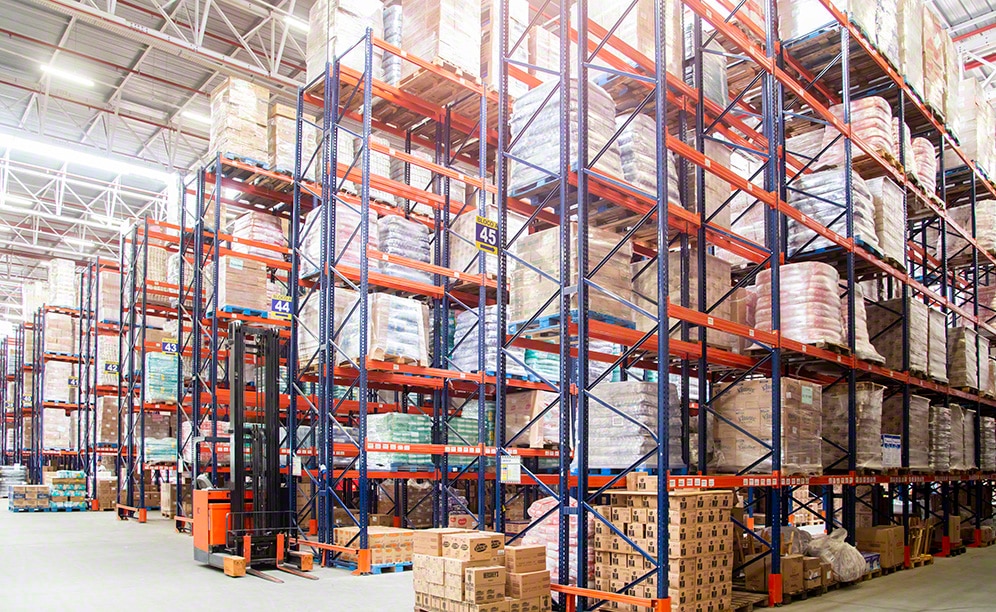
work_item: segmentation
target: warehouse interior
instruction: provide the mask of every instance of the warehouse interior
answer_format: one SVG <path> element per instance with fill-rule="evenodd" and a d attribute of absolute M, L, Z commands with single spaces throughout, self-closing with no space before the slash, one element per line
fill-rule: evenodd
<path fill-rule="evenodd" d="M 996 468 L 996 10 L 989 0 L 98 0 L 0 0 L 0 387 L 0 530 L 14 554 L 1 560 L 6 610 L 176 605 L 178 598 L 248 609 L 335 602 L 364 609 L 428 612 L 737 611 L 788 604 L 802 611 L 991 609 Z"/>

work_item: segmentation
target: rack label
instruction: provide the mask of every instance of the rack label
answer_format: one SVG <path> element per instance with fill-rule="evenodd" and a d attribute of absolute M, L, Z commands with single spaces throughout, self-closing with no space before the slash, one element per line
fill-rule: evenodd
<path fill-rule="evenodd" d="M 271 298 L 271 304 L 269 314 L 269 318 L 277 319 L 290 320 L 291 318 L 291 297 L 286 295 L 278 295 Z"/>
<path fill-rule="evenodd" d="M 169 354 L 174 355 L 178 353 L 179 348 L 177 339 L 173 338 L 167 338 L 162 341 L 161 345 L 161 349 L 164 354 Z"/>
<path fill-rule="evenodd" d="M 119 372 L 119 363 L 114 361 L 108 361 L 104 363 L 104 373 L 111 373 L 115 374 Z"/>
<path fill-rule="evenodd" d="M 521 483 L 521 456 L 503 456 L 501 459 L 501 466 L 500 479 L 502 483 L 517 484 Z"/>
<path fill-rule="evenodd" d="M 480 250 L 497 256 L 498 250 L 498 241 L 497 222 L 478 215 L 476 218 L 476 247 Z"/>
<path fill-rule="evenodd" d="M 74 388 L 78 387 L 79 386 L 79 382 L 78 378 L 74 377 L 70 377 L 68 380 L 68 386 Z"/>
<path fill-rule="evenodd" d="M 883 468 L 901 467 L 901 451 L 902 447 L 901 436 L 897 435 L 883 434 L 881 436 L 882 463 Z"/>

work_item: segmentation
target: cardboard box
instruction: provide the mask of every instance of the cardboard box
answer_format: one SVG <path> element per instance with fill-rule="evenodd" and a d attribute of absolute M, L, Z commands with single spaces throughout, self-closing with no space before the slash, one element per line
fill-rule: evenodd
<path fill-rule="evenodd" d="M 450 528 L 460 528 L 464 530 L 472 530 L 475 525 L 475 520 L 473 516 L 464 514 L 451 514 L 449 517 L 448 524 Z"/>
<path fill-rule="evenodd" d="M 246 571 L 246 563 L 244 557 L 231 555 L 225 555 L 223 563 L 224 567 L 223 569 L 225 574 L 232 577 L 241 577 L 245 575 Z"/>
<path fill-rule="evenodd" d="M 505 566 L 508 572 L 517 573 L 527 573 L 544 570 L 546 569 L 546 547 L 541 545 L 535 546 L 509 546 L 505 547 Z"/>
<path fill-rule="evenodd" d="M 748 562 L 754 559 L 759 559 L 751 563 L 744 568 L 745 576 L 745 587 L 748 591 L 764 593 L 768 592 L 768 580 L 771 569 L 771 554 L 766 552 L 746 557 Z M 781 560 L 782 588 L 783 594 L 797 593 L 803 589 L 803 555 L 782 555 Z"/>
<path fill-rule="evenodd" d="M 782 555 L 781 560 L 782 588 L 784 594 L 792 594 L 797 593 L 803 590 L 803 570 L 804 564 L 802 555 L 794 554 L 792 555 Z"/>
<path fill-rule="evenodd" d="M 821 586 L 823 578 L 821 572 L 821 559 L 817 557 L 803 557 L 803 588 L 807 590 L 812 588 Z"/>
<path fill-rule="evenodd" d="M 423 555 L 442 556 L 443 552 L 443 548 L 442 544 L 443 536 L 450 534 L 464 533 L 468 530 L 459 528 L 432 528 L 434 529 L 416 530 L 413 535 L 413 553 Z"/>
<path fill-rule="evenodd" d="M 860 527 L 856 529 L 856 539 L 857 547 L 860 551 L 878 553 L 880 557 L 880 563 L 883 568 L 892 568 L 904 562 L 904 535 L 902 526 L 877 526 L 873 527 Z"/>
<path fill-rule="evenodd" d="M 484 567 L 474 567 L 465 569 L 464 582 L 463 601 L 476 604 L 503 601 L 505 596 L 506 569 L 501 566 L 488 566 Z"/>
<path fill-rule="evenodd" d="M 500 534 L 494 534 L 487 532 L 465 532 L 460 533 L 444 535 L 442 543 L 444 556 L 468 561 L 485 560 L 495 557 L 499 551 L 504 548 L 504 536 Z"/>
<path fill-rule="evenodd" d="M 506 592 L 511 597 L 521 599 L 529 599 L 545 595 L 549 595 L 550 589 L 550 572 L 545 570 L 525 573 L 508 573 L 506 581 Z"/>

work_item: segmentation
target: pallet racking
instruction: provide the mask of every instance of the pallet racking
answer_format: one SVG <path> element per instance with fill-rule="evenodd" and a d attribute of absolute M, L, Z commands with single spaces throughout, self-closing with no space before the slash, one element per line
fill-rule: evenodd
<path fill-rule="evenodd" d="M 3 374 L 3 386 L 0 390 L 0 406 L 2 406 L 2 420 L 0 420 L 0 464 L 9 465 L 8 453 L 12 453 L 8 439 L 8 432 L 13 432 L 14 407 L 10 386 L 13 381 L 13 373 L 7 369 L 13 365 L 9 362 L 11 356 L 8 352 L 8 348 L 13 346 L 12 338 L 6 337 L 0 340 L 0 370 Z"/>

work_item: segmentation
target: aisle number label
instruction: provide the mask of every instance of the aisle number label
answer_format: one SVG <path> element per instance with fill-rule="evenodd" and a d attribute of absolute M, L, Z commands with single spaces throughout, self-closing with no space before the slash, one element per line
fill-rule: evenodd
<path fill-rule="evenodd" d="M 109 361 L 104 363 L 104 372 L 109 373 L 113 373 L 115 374 L 119 372 L 119 362 Z"/>
<path fill-rule="evenodd" d="M 32 404 L 33 402 L 33 397 L 30 395 L 24 395 L 26 396 L 22 396 L 22 404 Z"/>
<path fill-rule="evenodd" d="M 178 353 L 179 349 L 177 339 L 173 338 L 168 338 L 163 340 L 161 344 L 161 348 L 162 352 L 166 354 L 170 354 L 174 355 Z"/>
<path fill-rule="evenodd" d="M 513 484 L 521 484 L 521 457 L 517 456 L 503 456 L 501 460 L 500 482 L 504 483 Z"/>
<path fill-rule="evenodd" d="M 276 319 L 291 320 L 291 296 L 283 295 L 272 296 L 269 317 L 270 318 Z"/>
<path fill-rule="evenodd" d="M 68 380 L 68 386 L 74 388 L 79 386 L 79 379 L 75 377 L 70 377 Z"/>
<path fill-rule="evenodd" d="M 496 221 L 478 215 L 476 218 L 476 247 L 480 250 L 497 256 L 498 250 L 498 227 Z"/>

